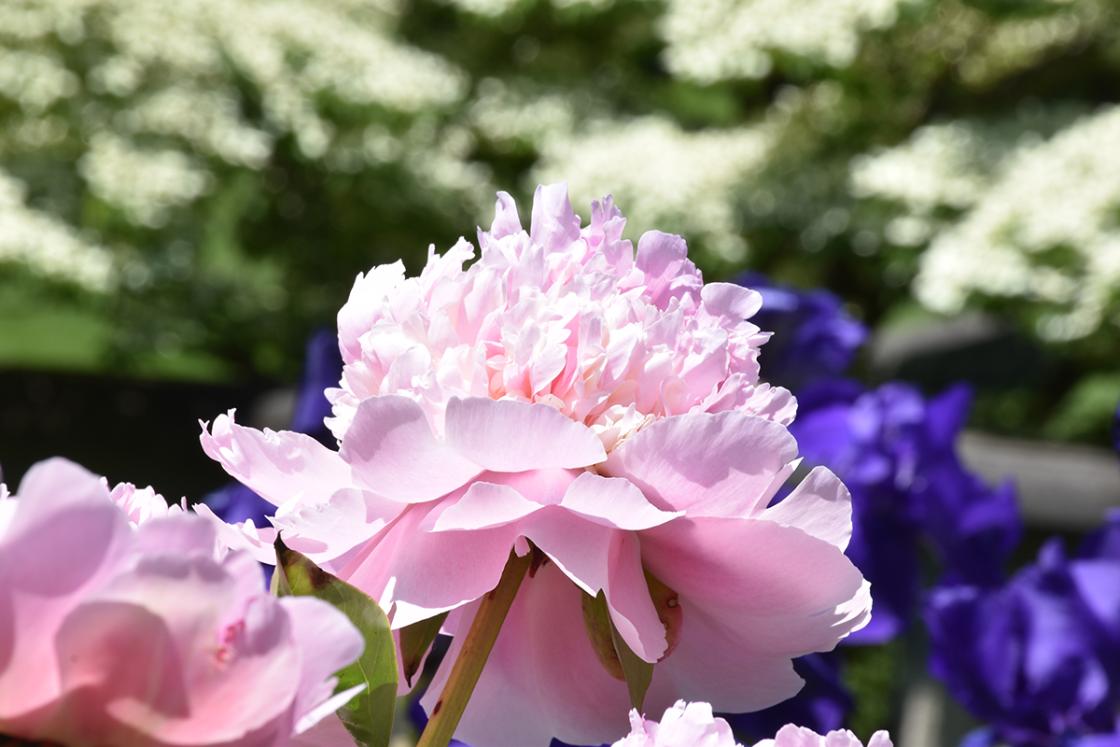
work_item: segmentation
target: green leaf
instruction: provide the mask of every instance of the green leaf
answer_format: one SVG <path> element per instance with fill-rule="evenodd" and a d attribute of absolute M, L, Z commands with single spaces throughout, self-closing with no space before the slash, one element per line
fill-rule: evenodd
<path fill-rule="evenodd" d="M 611 620 L 604 593 L 600 592 L 595 598 L 585 594 L 582 601 L 585 625 L 595 653 L 608 673 L 626 683 L 632 706 L 641 712 L 645 695 L 651 682 L 654 665 L 638 657 L 621 637 Z"/>
<path fill-rule="evenodd" d="M 420 667 L 424 657 L 438 633 L 448 613 L 443 613 L 435 617 L 426 619 L 400 629 L 400 644 L 402 667 L 407 684 L 411 686 L 413 677 Z"/>
<path fill-rule="evenodd" d="M 337 711 L 337 715 L 357 742 L 364 747 L 387 747 L 391 737 L 398 679 L 395 643 L 386 615 L 368 595 L 319 568 L 307 558 L 286 546 L 278 536 L 275 545 L 278 564 L 274 576 L 277 595 L 313 596 L 331 604 L 345 614 L 361 633 L 365 642 L 365 649 L 358 660 L 338 673 L 338 692 L 365 683 L 366 689 Z"/>

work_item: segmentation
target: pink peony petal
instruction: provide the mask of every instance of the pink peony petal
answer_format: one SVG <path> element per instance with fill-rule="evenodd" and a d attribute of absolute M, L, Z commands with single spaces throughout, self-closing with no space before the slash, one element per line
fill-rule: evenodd
<path fill-rule="evenodd" d="M 761 511 L 781 484 L 774 484 L 797 454 L 795 440 L 784 427 L 770 421 L 735 412 L 709 413 L 697 412 L 656 421 L 640 431 L 612 452 L 603 471 L 613 476 L 625 477 L 640 487 L 646 496 L 660 508 L 668 510 L 686 510 L 690 516 L 751 516 Z"/>
<path fill-rule="evenodd" d="M 813 537 L 798 529 L 766 521 L 702 518 L 678 520 L 642 534 L 643 560 L 650 572 L 680 595 L 686 635 L 699 613 L 726 626 L 725 635 L 710 639 L 708 645 L 758 655 L 789 658 L 832 648 L 840 638 L 866 624 L 870 613 L 870 598 L 859 570 L 829 541 Z M 674 654 L 665 662 L 689 660 Z"/>
<path fill-rule="evenodd" d="M 481 467 L 435 438 L 423 412 L 417 404 L 408 398 L 394 395 L 370 398 L 361 404 L 342 444 L 341 456 L 353 469 L 354 478 L 375 492 L 388 498 L 410 503 L 429 501 L 460 487 L 481 471 Z"/>
<path fill-rule="evenodd" d="M 601 443 L 591 430 L 571 420 L 551 407 L 506 400 L 497 401 L 479 398 L 453 399 L 447 405 L 446 424 L 447 443 L 463 457 L 487 469 L 500 472 L 518 472 L 531 469 L 566 468 L 584 467 L 604 461 L 606 456 Z"/>
<path fill-rule="evenodd" d="M 585 472 L 580 475 L 568 488 L 561 503 L 564 508 L 598 523 L 625 530 L 639 530 L 661 525 L 684 513 L 663 511 L 650 503 L 642 493 L 630 481 L 619 478 L 608 478 Z"/>
<path fill-rule="evenodd" d="M 451 503 L 436 516 L 430 531 L 472 530 L 496 527 L 518 521 L 543 508 L 541 504 L 528 500 L 518 491 L 510 487 L 487 482 L 476 482 L 471 484 L 461 497 Z"/>
<path fill-rule="evenodd" d="M 538 186 L 535 193 L 532 211 L 530 234 L 532 241 L 549 249 L 561 249 L 580 238 L 580 219 L 573 211 L 568 196 L 567 185 L 559 184 Z"/>
<path fill-rule="evenodd" d="M 817 467 L 783 500 L 776 505 L 768 508 L 762 513 L 761 518 L 786 526 L 796 527 L 813 536 L 829 542 L 841 550 L 845 550 L 852 535 L 851 500 L 849 491 L 831 471 L 822 467 Z"/>
<path fill-rule="evenodd" d="M 632 534 L 618 531 L 557 509 L 538 514 L 525 525 L 524 533 L 587 595 L 594 596 L 603 590 L 615 625 L 623 639 L 638 656 L 651 663 L 657 662 L 667 649 L 666 633 L 650 597 L 642 569 L 642 559 L 637 537 Z"/>
<path fill-rule="evenodd" d="M 455 737 L 470 744 L 492 747 L 548 747 L 553 737 L 572 744 L 601 744 L 617 738 L 626 732 L 629 699 L 624 683 L 610 676 L 596 657 L 585 632 L 581 606 L 581 592 L 556 567 L 546 564 L 523 583 L 468 705 Z M 460 645 L 456 638 L 422 702 L 429 713 L 438 698 Z"/>
<path fill-rule="evenodd" d="M 200 441 L 206 454 L 220 463 L 231 476 L 277 506 L 292 500 L 324 498 L 352 484 L 349 467 L 332 451 L 307 435 L 288 431 L 258 430 L 237 425 L 232 410 L 226 415 L 218 415 L 208 432 L 204 423 Z"/>

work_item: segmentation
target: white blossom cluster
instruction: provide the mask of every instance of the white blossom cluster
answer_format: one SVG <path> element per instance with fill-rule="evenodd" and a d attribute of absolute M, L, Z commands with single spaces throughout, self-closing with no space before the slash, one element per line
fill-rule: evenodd
<path fill-rule="evenodd" d="M 656 225 L 700 240 L 726 262 L 742 261 L 747 248 L 737 219 L 736 194 L 739 187 L 767 155 L 771 136 L 765 126 L 686 132 L 668 119 L 651 116 L 633 120 L 605 123 L 546 142 L 541 160 L 532 176 L 532 181 L 545 182 L 567 179 L 574 204 L 583 204 L 611 192 L 619 203 L 626 205 L 631 226 Z"/>
<path fill-rule="evenodd" d="M 462 161 L 462 148 L 448 150 L 429 124 L 431 112 L 460 103 L 465 91 L 466 76 L 443 58 L 404 43 L 397 32 L 400 10 L 398 0 L 220 0 L 8 0 L 0 4 L 0 161 L 47 162 L 77 148 L 84 152 L 64 160 L 83 189 L 118 210 L 127 221 L 148 228 L 165 225 L 176 209 L 185 208 L 208 192 L 220 171 L 263 168 L 280 138 L 290 138 L 307 159 L 322 159 L 328 169 L 350 157 L 369 158 L 367 149 L 353 146 L 355 132 L 374 122 L 392 120 L 393 158 L 435 190 L 472 191 L 480 174 Z"/>
<path fill-rule="evenodd" d="M 0 171 L 0 262 L 14 262 L 48 278 L 66 281 L 93 291 L 104 291 L 112 287 L 114 275 L 111 255 L 104 249 L 85 240 L 67 225 L 59 222 L 48 214 L 29 207 L 26 202 L 24 185 Z"/>
<path fill-rule="evenodd" d="M 852 172 L 856 194 L 894 200 L 906 209 L 886 227 L 888 237 L 898 243 L 927 244 L 914 287 L 916 296 L 930 308 L 952 314 L 974 300 L 1014 300 L 1030 313 L 1042 338 L 1067 341 L 1089 335 L 1107 324 L 1120 325 L 1116 289 L 1120 287 L 1120 154 L 1120 106 L 1075 118 L 1051 136 L 1055 124 L 1072 119 L 1068 109 L 1021 119 L 1017 135 L 1008 121 L 997 126 L 958 122 L 921 128 L 902 146 L 856 162 Z M 934 214 L 940 208 L 950 211 L 940 221 Z"/>
<path fill-rule="evenodd" d="M 833 66 L 843 66 L 851 62 L 859 50 L 862 35 L 870 30 L 889 27 L 895 22 L 901 4 L 908 0 L 757 0 L 669 0 L 667 12 L 661 20 L 667 66 L 675 74 L 702 82 L 739 78 L 759 78 L 770 72 L 777 54 L 815 59 Z"/>

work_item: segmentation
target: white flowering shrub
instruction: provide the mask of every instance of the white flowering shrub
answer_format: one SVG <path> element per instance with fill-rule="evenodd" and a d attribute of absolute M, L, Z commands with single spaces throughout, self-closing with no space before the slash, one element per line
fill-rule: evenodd
<path fill-rule="evenodd" d="M 983 308 L 1021 322 L 1021 328 L 1087 372 L 1104 364 L 1101 352 L 1117 333 L 1115 114 L 1120 57 L 1120 7 L 1112 0 L 254 0 L 9 0 L 0 4 L 0 229 L 0 279 L 22 271 L 112 297 L 110 327 L 119 353 L 173 350 L 203 353 L 233 373 L 273 375 L 294 369 L 303 336 L 314 325 L 327 323 L 356 272 L 401 255 L 410 262 L 454 240 L 463 225 L 487 220 L 495 187 L 526 195 L 538 181 L 567 180 L 577 205 L 611 191 L 628 212 L 631 237 L 652 225 L 687 235 L 692 255 L 712 277 L 732 277 L 746 265 L 803 285 L 827 285 L 860 305 L 871 324 L 916 301 L 933 314 Z M 1039 399 L 1064 397 L 1065 379 Z M 1020 426 L 1039 421 L 1021 408 Z"/>

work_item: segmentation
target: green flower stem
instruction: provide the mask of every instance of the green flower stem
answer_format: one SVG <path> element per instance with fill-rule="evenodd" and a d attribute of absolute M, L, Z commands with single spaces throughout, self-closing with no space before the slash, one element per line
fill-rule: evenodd
<path fill-rule="evenodd" d="M 523 557 L 511 554 L 497 586 L 483 598 L 453 666 L 445 686 L 431 713 L 429 722 L 415 747 L 447 747 L 453 736 L 519 588 L 532 562 L 532 551 Z"/>

